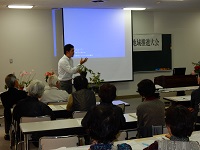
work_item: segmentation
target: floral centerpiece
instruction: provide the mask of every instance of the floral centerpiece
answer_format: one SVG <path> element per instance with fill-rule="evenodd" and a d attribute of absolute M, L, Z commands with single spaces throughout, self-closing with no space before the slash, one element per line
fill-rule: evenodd
<path fill-rule="evenodd" d="M 97 93 L 99 88 L 101 84 L 104 80 L 105 79 L 100 79 L 100 77 L 101 73 L 97 72 L 96 74 L 93 70 L 87 68 L 87 67 L 83 65 L 81 66 L 79 72 L 80 70 L 80 75 L 82 75 L 86 77 L 87 73 L 88 72 L 89 72 L 91 76 L 89 78 L 89 82 L 90 80 L 89 84 L 89 88 L 93 90 L 93 91 Z"/>
<path fill-rule="evenodd" d="M 45 75 L 45 80 L 47 83 L 48 78 L 52 75 L 54 75 L 54 72 L 52 71 L 50 72 L 46 72 Z"/>
<path fill-rule="evenodd" d="M 199 74 L 200 72 L 200 61 L 197 63 L 192 62 L 192 63 L 194 66 L 194 73 Z"/>
<path fill-rule="evenodd" d="M 24 86 L 27 87 L 28 87 L 28 86 L 35 76 L 36 72 L 35 74 L 34 70 L 33 70 L 29 72 L 25 71 L 20 72 L 18 80 L 20 90 L 21 89 L 25 88 L 24 87 Z"/>

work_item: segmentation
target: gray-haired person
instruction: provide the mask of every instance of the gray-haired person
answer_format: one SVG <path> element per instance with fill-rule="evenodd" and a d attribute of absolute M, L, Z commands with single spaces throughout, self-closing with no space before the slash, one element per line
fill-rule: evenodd
<path fill-rule="evenodd" d="M 67 101 L 69 94 L 64 90 L 60 90 L 60 81 L 59 81 L 57 76 L 55 75 L 51 75 L 48 79 L 48 83 L 49 87 L 47 88 L 45 88 L 45 90 L 40 100 L 44 103 L 52 102 L 63 101 Z"/>
<path fill-rule="evenodd" d="M 22 99 L 24 99 L 27 95 L 26 91 L 18 90 L 18 81 L 15 75 L 14 74 L 10 74 L 6 76 L 5 81 L 6 85 L 8 89 L 8 90 L 4 92 L 0 95 L 1 99 L 4 109 L 4 114 L 5 130 L 5 134 L 4 138 L 5 140 L 9 140 L 10 139 L 9 134 L 10 126 L 12 121 L 11 108 L 16 104 Z"/>
<path fill-rule="evenodd" d="M 39 98 L 43 95 L 45 84 L 38 80 L 33 80 L 27 88 L 28 94 L 27 98 L 24 99 L 19 102 L 18 103 L 15 107 L 13 111 L 13 119 L 16 120 L 18 125 L 19 125 L 20 119 L 22 117 L 33 117 L 49 115 L 53 121 L 55 118 L 55 116 L 50 107 L 39 100 Z M 43 135 L 39 133 L 36 133 L 32 135 L 32 139 L 35 141 L 39 140 L 39 138 L 43 136 Z M 19 134 L 20 133 L 16 134 L 19 135 Z M 34 142 L 33 144 L 35 144 Z M 35 146 L 37 146 L 36 144 Z M 18 127 L 19 129 L 19 126 Z"/>
<path fill-rule="evenodd" d="M 21 117 L 32 117 L 48 115 L 51 116 L 51 119 L 55 119 L 55 117 L 50 107 L 47 105 L 39 101 L 39 99 L 42 95 L 43 94 L 45 85 L 41 81 L 37 80 L 33 80 L 28 87 L 28 94 L 27 98 L 24 99 L 19 102 L 15 107 L 13 111 L 13 119 L 19 122 Z"/>

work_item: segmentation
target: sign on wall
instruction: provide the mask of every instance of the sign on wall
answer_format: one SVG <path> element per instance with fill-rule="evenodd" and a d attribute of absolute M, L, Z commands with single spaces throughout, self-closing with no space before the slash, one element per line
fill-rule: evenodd
<path fill-rule="evenodd" d="M 133 51 L 162 51 L 162 35 L 160 34 L 134 34 L 133 37 Z"/>

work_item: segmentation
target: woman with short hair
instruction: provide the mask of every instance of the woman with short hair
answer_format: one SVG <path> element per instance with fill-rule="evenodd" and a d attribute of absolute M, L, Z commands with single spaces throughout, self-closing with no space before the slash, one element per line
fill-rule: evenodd
<path fill-rule="evenodd" d="M 115 110 L 111 105 L 99 105 L 97 106 L 92 108 L 92 110 L 86 114 L 82 121 L 82 126 L 86 128 L 92 140 L 92 143 L 89 150 L 132 150 L 131 146 L 125 143 L 121 144 L 119 144 L 116 146 L 113 145 L 113 142 L 116 138 L 116 136 L 121 128 L 121 123 L 119 119 L 118 114 Z"/>
<path fill-rule="evenodd" d="M 192 116 L 191 112 L 185 107 L 181 105 L 176 105 L 178 106 L 172 106 L 167 109 L 166 114 L 166 118 L 165 120 L 166 124 L 169 134 L 165 135 L 171 140 L 168 140 L 156 141 L 148 147 L 143 150 L 183 150 L 181 149 L 190 150 L 200 150 L 200 146 L 198 142 L 194 141 L 189 141 L 189 137 L 190 137 L 193 131 L 194 125 L 194 119 Z"/>

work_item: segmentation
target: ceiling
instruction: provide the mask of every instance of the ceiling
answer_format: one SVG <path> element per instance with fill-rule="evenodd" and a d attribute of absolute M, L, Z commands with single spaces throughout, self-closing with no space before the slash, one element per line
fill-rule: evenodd
<path fill-rule="evenodd" d="M 65 7 L 74 8 L 114 8 L 135 7 L 144 7 L 148 8 L 145 10 L 150 11 L 196 11 L 200 10 L 200 0 L 149 0 L 103 0 L 106 2 L 92 2 L 92 0 L 0 0 L 0 9 L 8 9 L 6 6 L 10 4 L 14 4 L 21 5 L 19 4 L 30 5 L 34 5 L 34 9 L 42 9 L 61 8 Z"/>

